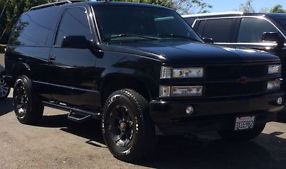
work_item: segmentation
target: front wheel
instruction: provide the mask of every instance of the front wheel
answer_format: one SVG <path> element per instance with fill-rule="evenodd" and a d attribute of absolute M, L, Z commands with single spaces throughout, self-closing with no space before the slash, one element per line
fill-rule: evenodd
<path fill-rule="evenodd" d="M 255 125 L 253 129 L 239 131 L 229 130 L 223 130 L 218 132 L 218 133 L 224 140 L 232 142 L 246 142 L 251 140 L 257 137 L 261 134 L 264 129 L 266 125 L 266 123 L 262 123 L 262 124 Z"/>
<path fill-rule="evenodd" d="M 2 76 L 0 74 L 0 100 L 3 100 L 7 98 L 9 94 L 10 90 L 10 88 Z"/>
<path fill-rule="evenodd" d="M 111 152 L 117 159 L 130 162 L 138 160 L 149 153 L 154 150 L 155 140 L 155 132 L 153 124 L 149 116 L 148 112 L 149 108 L 147 100 L 142 96 L 138 93 L 132 90 L 125 89 L 114 92 L 107 100 L 105 105 L 104 110 L 102 121 L 102 126 L 103 136 L 106 143 L 108 147 Z"/>
<path fill-rule="evenodd" d="M 25 76 L 22 76 L 18 77 L 15 83 L 13 95 L 14 109 L 18 121 L 24 124 L 34 124 L 38 122 L 42 118 L 43 112 L 43 106 L 41 102 L 36 93 L 33 92 L 31 80 L 27 77 Z"/>

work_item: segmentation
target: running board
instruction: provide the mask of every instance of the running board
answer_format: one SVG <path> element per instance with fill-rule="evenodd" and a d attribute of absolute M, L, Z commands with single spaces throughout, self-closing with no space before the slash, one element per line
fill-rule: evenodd
<path fill-rule="evenodd" d="M 43 101 L 43 105 L 49 107 L 64 110 L 62 111 L 67 111 L 69 112 L 68 119 L 79 122 L 84 121 L 90 118 L 94 118 L 99 119 L 101 118 L 101 114 L 100 113 L 96 113 L 80 109 L 68 106 L 68 105 L 61 103 L 57 104 L 59 103 L 44 101 Z"/>
<path fill-rule="evenodd" d="M 77 112 L 70 112 L 68 115 L 68 119 L 75 122 L 82 122 L 86 121 L 91 118 L 93 117 L 90 115 L 85 114 Z"/>

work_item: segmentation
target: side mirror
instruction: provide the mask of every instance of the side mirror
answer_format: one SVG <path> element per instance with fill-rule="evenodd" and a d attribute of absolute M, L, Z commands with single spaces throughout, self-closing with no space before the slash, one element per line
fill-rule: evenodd
<path fill-rule="evenodd" d="M 214 40 L 211 38 L 202 38 L 205 43 L 212 44 L 214 43 Z"/>
<path fill-rule="evenodd" d="M 92 45 L 92 42 L 88 40 L 83 36 L 67 36 L 63 38 L 62 46 L 60 47 L 67 48 L 72 48 L 87 49 L 91 49 Z"/>
<path fill-rule="evenodd" d="M 283 48 L 284 46 L 285 41 L 284 37 L 282 37 L 279 33 L 273 32 L 265 32 L 264 34 L 263 32 L 262 39 L 264 41 L 269 41 L 276 42 L 277 44 L 277 48 Z"/>

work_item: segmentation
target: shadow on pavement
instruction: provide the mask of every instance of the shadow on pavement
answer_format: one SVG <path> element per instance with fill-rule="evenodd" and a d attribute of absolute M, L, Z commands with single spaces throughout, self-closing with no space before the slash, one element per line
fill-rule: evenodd
<path fill-rule="evenodd" d="M 67 118 L 67 114 L 63 114 L 59 115 L 44 115 L 40 122 L 35 126 L 42 127 L 53 128 L 57 128 L 66 127 L 69 123 L 69 122 Z"/>
<path fill-rule="evenodd" d="M 286 140 L 278 137 L 280 135 L 285 133 L 275 132 L 270 134 L 261 134 L 256 140 L 246 143 L 228 143 L 216 138 L 210 137 L 195 138 L 179 137 L 173 137 L 161 136 L 158 141 L 157 149 L 148 159 L 134 164 L 146 167 L 159 168 L 177 168 L 184 169 L 182 168 L 197 169 L 285 169 L 286 163 Z M 100 121 L 89 121 L 82 124 L 73 123 L 67 121 L 65 115 L 60 115 L 59 117 L 55 116 L 45 117 L 42 126 L 45 127 L 55 127 L 53 126 L 61 127 L 61 130 L 84 138 L 88 139 L 87 143 L 99 147 L 105 147 L 101 132 Z"/>
<path fill-rule="evenodd" d="M 0 116 L 2 116 L 12 111 L 13 109 L 13 105 L 12 105 L 13 103 L 13 99 L 11 98 L 6 98 L 8 99 L 2 100 L 0 102 Z"/>

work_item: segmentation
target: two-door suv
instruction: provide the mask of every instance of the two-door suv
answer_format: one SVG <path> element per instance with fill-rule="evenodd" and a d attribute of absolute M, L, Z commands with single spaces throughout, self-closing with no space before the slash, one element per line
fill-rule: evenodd
<path fill-rule="evenodd" d="M 100 2 L 72 2 L 68 1 L 38 6 L 33 8 L 22 15 L 15 26 L 10 38 L 5 58 L 6 68 L 6 79 L 10 85 L 14 85 L 14 107 L 17 118 L 21 123 L 30 124 L 38 122 L 42 117 L 44 105 L 69 111 L 69 119 L 80 122 L 90 118 L 102 119 L 102 130 L 105 141 L 112 154 L 117 158 L 126 161 L 130 161 L 138 159 L 154 150 L 157 134 L 172 135 L 184 135 L 206 130 L 216 130 L 224 139 L 234 141 L 246 141 L 258 136 L 264 128 L 266 123 L 275 118 L 276 112 L 282 110 L 284 103 L 283 94 L 280 90 L 280 62 L 279 58 L 268 53 L 251 50 L 238 50 L 213 46 L 205 44 L 184 20 L 181 16 L 171 9 L 152 5 L 132 3 Z"/>

